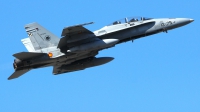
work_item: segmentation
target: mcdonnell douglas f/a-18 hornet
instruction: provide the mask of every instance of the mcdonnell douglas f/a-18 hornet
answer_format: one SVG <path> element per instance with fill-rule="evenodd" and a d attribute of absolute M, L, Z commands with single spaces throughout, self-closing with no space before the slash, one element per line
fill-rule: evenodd
<path fill-rule="evenodd" d="M 53 66 L 53 74 L 56 75 L 85 69 L 91 67 L 98 66 L 109 62 L 113 60 L 113 57 L 95 57 L 99 51 L 109 48 L 113 47 L 118 44 L 128 41 L 132 41 L 139 38 L 162 32 L 167 32 L 169 30 L 186 25 L 194 21 L 193 19 L 185 18 L 167 18 L 157 19 L 142 17 L 130 17 L 119 20 L 115 21 L 111 24 L 107 25 L 102 28 L 98 30 L 93 32 L 82 26 L 88 25 L 93 23 L 93 22 L 71 26 L 64 28 L 61 35 L 61 38 L 59 38 L 53 34 L 37 23 L 33 23 L 25 25 L 25 29 L 28 35 L 28 38 L 22 39 L 22 42 L 29 52 L 23 52 L 17 53 L 13 55 L 16 59 L 14 61 L 13 65 L 15 72 L 7 79 L 13 79 L 19 77 L 30 70 L 45 67 Z"/>

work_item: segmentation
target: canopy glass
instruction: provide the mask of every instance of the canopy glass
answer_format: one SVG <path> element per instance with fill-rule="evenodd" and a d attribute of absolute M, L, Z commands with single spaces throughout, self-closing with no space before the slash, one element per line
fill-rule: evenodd
<path fill-rule="evenodd" d="M 115 21 L 112 23 L 106 26 L 109 26 L 119 24 L 128 23 L 132 22 L 143 21 L 152 19 L 154 18 L 140 17 L 128 17 Z"/>

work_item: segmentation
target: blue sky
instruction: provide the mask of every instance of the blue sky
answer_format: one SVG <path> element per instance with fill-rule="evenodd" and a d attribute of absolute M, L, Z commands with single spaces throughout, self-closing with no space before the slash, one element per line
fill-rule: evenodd
<path fill-rule="evenodd" d="M 200 51 L 199 46 L 200 40 L 199 27 L 200 23 L 199 6 L 199 1 L 195 0 L 184 0 L 166 1 L 156 0 L 144 1 L 126 0 L 122 1 L 110 0 L 93 1 L 89 0 L 75 0 L 67 1 L 69 0 L 44 1 L 38 0 L 34 1 L 12 0 L 2 0 L 0 5 L 1 23 L 0 27 L 1 31 L 0 44 L 1 48 L 0 79 L 0 112 L 56 112 L 111 112 L 188 112 L 200 112 Z M 41 69 L 33 70 L 17 79 L 9 81 L 7 79 L 14 71 L 12 65 L 14 58 L 12 54 L 23 51 L 27 51 L 20 40 L 27 37 L 27 35 L 24 29 L 24 25 L 33 22 L 37 22 L 59 37 L 63 28 L 67 26 L 93 21 L 95 24 L 87 26 L 87 28 L 93 31 L 98 29 L 116 20 L 129 16 L 142 16 L 156 18 L 161 18 L 168 17 L 172 18 L 177 17 L 192 18 L 196 20 L 189 25 L 170 31 L 167 33 L 162 33 L 136 40 L 133 43 L 129 42 L 118 45 L 115 47 L 107 50 L 101 51 L 98 57 L 105 56 L 115 57 L 115 60 L 102 66 L 91 68 L 85 70 L 56 76 L 52 75 L 52 67 Z"/>

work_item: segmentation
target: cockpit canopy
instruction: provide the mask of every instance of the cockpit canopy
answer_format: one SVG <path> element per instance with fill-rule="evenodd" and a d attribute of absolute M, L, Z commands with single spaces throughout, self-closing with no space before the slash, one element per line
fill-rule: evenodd
<path fill-rule="evenodd" d="M 140 17 L 126 17 L 126 18 L 115 21 L 112 23 L 106 26 L 109 26 L 119 24 L 128 23 L 132 22 L 143 21 L 152 19 L 154 18 Z"/>

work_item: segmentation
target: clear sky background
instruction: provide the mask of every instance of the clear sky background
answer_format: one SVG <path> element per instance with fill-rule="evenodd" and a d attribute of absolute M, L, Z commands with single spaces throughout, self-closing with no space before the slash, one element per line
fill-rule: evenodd
<path fill-rule="evenodd" d="M 112 0 L 99 0 L 95 1 L 89 0 L 54 0 L 49 1 L 37 0 L 1 0 L 0 3 L 0 45 L 1 49 L 0 62 L 0 112 L 200 112 L 200 21 L 200 4 L 199 0 L 173 0 L 169 1 L 157 0 L 124 0 L 120 1 Z M 20 78 L 8 81 L 7 79 L 14 71 L 12 64 L 14 59 L 11 54 L 23 51 L 27 51 L 20 40 L 27 37 L 27 35 L 24 29 L 24 25 L 33 22 L 37 22 L 55 34 L 60 37 L 63 28 L 67 26 L 93 21 L 96 23 L 86 27 L 93 31 L 98 29 L 116 20 L 131 16 L 140 16 L 156 18 L 162 18 L 166 17 L 173 18 L 177 17 L 190 18 L 194 18 L 194 22 L 178 29 L 172 30 L 167 33 L 161 33 L 143 38 L 118 45 L 113 48 L 101 51 L 98 57 L 105 56 L 115 57 L 115 60 L 107 64 L 98 67 L 90 68 L 85 70 L 56 76 L 52 75 L 52 67 L 34 70 L 27 73 Z"/>

